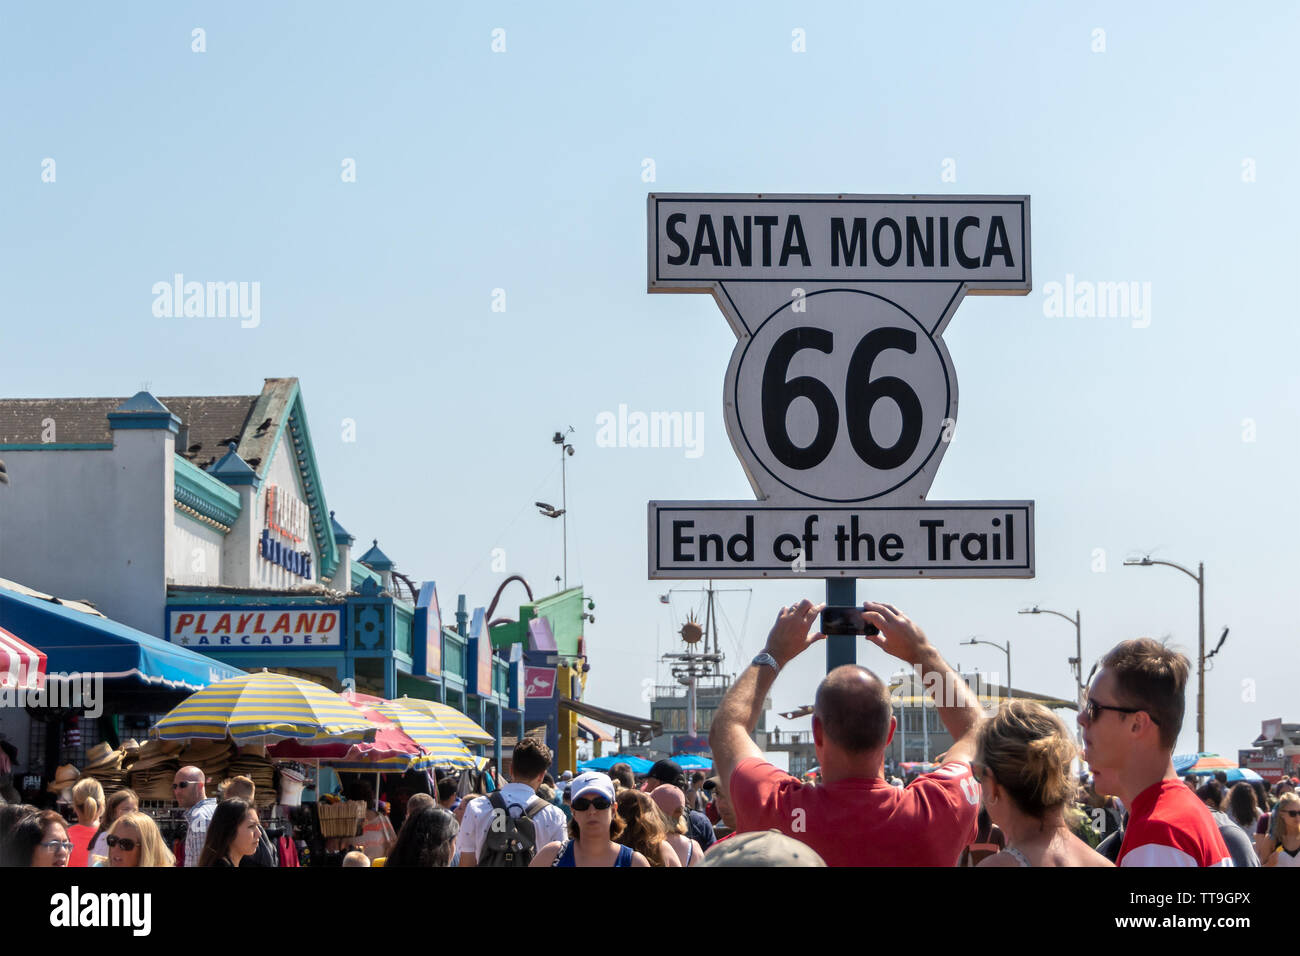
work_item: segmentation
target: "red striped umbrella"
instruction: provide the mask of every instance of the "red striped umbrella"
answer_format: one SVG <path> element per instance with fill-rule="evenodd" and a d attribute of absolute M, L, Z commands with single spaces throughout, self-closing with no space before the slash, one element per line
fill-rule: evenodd
<path fill-rule="evenodd" d="M 39 650 L 29 645 L 7 630 L 0 628 L 0 688 L 9 689 L 40 690 L 44 688 L 47 656 Z"/>

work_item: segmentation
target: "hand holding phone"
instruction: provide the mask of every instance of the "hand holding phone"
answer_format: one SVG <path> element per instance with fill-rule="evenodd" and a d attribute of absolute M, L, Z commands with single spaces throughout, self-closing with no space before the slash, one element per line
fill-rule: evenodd
<path fill-rule="evenodd" d="M 840 635 L 855 635 L 874 636 L 879 633 L 877 627 L 863 618 L 863 608 L 854 606 L 826 606 L 821 615 L 821 632 L 827 636 Z"/>

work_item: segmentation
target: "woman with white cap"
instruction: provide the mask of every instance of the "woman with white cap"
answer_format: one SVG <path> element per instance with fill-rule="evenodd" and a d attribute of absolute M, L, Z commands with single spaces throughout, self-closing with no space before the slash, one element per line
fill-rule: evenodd
<path fill-rule="evenodd" d="M 623 830 L 623 822 L 614 811 L 615 796 L 613 783 L 609 776 L 596 772 L 586 772 L 574 778 L 570 788 L 571 807 L 574 813 L 568 825 L 570 839 L 562 842 L 552 842 L 543 847 L 529 864 L 533 867 L 646 867 L 650 865 L 643 855 L 614 842 Z"/>

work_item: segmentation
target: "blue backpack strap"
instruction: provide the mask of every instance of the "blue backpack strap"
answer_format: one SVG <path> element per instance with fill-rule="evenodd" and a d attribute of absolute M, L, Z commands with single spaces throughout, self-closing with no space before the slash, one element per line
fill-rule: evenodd
<path fill-rule="evenodd" d="M 633 858 L 633 850 L 629 847 L 623 845 L 620 850 L 614 866 L 617 867 L 631 867 Z"/>

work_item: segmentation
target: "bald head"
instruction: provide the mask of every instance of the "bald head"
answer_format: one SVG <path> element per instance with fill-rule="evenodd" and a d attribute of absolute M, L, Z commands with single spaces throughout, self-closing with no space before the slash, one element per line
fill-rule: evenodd
<path fill-rule="evenodd" d="M 889 735 L 891 708 L 888 689 L 873 672 L 857 665 L 843 665 L 830 672 L 818 687 L 814 704 L 814 715 L 820 723 L 826 738 L 848 754 L 860 754 L 882 748 Z"/>
<path fill-rule="evenodd" d="M 194 766 L 187 766 L 176 771 L 173 780 L 173 795 L 179 805 L 186 808 L 193 806 L 206 798 L 205 789 L 206 778 L 202 770 Z"/>

